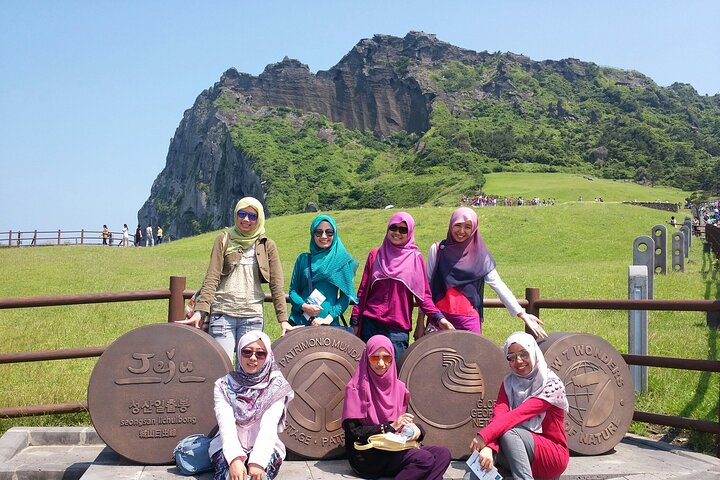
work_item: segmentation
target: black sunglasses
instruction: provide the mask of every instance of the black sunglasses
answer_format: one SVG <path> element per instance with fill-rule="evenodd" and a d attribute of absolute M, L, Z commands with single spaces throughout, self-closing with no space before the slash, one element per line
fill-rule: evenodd
<path fill-rule="evenodd" d="M 314 236 L 318 238 L 322 237 L 323 233 L 328 237 L 333 237 L 335 233 L 333 229 L 328 229 L 324 230 L 320 229 L 316 229 L 315 231 L 314 229 Z"/>
<path fill-rule="evenodd" d="M 407 234 L 409 230 L 408 227 L 398 226 L 400 225 L 393 224 L 388 227 L 388 230 L 394 232 L 398 232 L 401 234 Z"/>

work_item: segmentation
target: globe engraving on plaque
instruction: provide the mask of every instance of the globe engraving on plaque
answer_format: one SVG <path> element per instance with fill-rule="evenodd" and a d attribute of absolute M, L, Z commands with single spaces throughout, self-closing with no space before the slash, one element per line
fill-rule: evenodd
<path fill-rule="evenodd" d="M 360 339 L 341 329 L 322 326 L 297 329 L 276 340 L 272 347 L 276 362 L 295 392 L 295 398 L 289 403 L 286 430 L 279 435 L 288 450 L 298 455 L 309 458 L 334 458 L 344 453 L 344 432 L 342 426 L 342 412 L 345 387 L 356 368 L 365 345 Z"/>
<path fill-rule="evenodd" d="M 629 370 L 621 355 L 607 342 L 602 338 L 587 334 L 555 333 L 539 343 L 549 367 L 564 381 L 570 410 L 566 415 L 565 425 L 570 451 L 586 455 L 596 455 L 610 451 L 623 438 L 632 420 L 634 409 L 634 392 Z"/>
<path fill-rule="evenodd" d="M 230 360 L 216 342 L 204 332 L 183 325 L 157 324 L 137 328 L 118 338 L 99 358 L 90 378 L 88 389 L 88 406 L 92 422 L 98 434 L 108 446 L 127 459 L 140 463 L 152 465 L 173 463 L 172 451 L 179 440 L 194 433 L 210 434 L 216 426 L 213 404 L 213 389 L 215 380 L 233 369 Z"/>
<path fill-rule="evenodd" d="M 509 371 L 500 348 L 488 339 L 468 331 L 441 331 L 423 337 L 408 348 L 401 362 L 400 379 L 405 382 L 411 394 L 409 411 L 416 416 L 416 422 L 422 425 L 426 433 L 424 443 L 428 445 L 443 445 L 449 448 L 453 457 L 457 459 L 467 457 L 469 453 L 468 446 L 478 430 L 485 426 L 490 420 L 502 380 Z"/>

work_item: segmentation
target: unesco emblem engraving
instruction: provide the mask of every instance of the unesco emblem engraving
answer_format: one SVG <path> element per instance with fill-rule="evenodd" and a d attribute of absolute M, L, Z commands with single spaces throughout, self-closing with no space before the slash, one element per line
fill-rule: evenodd
<path fill-rule="evenodd" d="M 435 332 L 423 337 L 409 347 L 401 361 L 400 378 L 411 392 L 409 411 L 416 416 L 416 422 L 422 425 L 426 432 L 424 445 L 443 445 L 449 448 L 454 459 L 458 459 L 469 456 L 468 444 L 475 434 L 489 422 L 503 378 L 509 371 L 500 348 L 488 339 L 470 332 L 454 330 Z"/>
<path fill-rule="evenodd" d="M 217 426 L 213 410 L 213 396 L 214 382 L 233 368 L 229 359 L 214 339 L 198 329 L 176 324 L 154 324 L 137 328 L 123 335 L 110 345 L 98 360 L 90 378 L 88 389 L 88 406 L 92 422 L 98 434 L 108 446 L 123 457 L 142 464 L 155 465 L 173 463 L 172 451 L 180 440 L 194 433 L 210 434 Z"/>
<path fill-rule="evenodd" d="M 543 351 L 548 365 L 564 381 L 570 411 L 565 415 L 565 425 L 570 451 L 586 455 L 596 455 L 610 451 L 621 441 L 630 425 L 634 411 L 634 391 L 629 370 L 622 356 L 604 339 L 589 334 L 555 333 L 538 343 Z"/>
<path fill-rule="evenodd" d="M 344 454 L 344 432 L 342 426 L 342 413 L 345 387 L 355 370 L 365 345 L 360 339 L 342 329 L 326 326 L 298 328 L 275 341 L 272 346 L 276 363 L 294 390 L 296 396 L 289 402 L 286 429 L 279 436 L 289 451 L 307 458 L 324 459 L 333 458 Z"/>

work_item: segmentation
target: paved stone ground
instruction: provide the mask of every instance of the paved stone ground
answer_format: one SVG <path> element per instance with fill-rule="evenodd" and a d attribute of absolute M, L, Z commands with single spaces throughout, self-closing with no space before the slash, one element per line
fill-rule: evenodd
<path fill-rule="evenodd" d="M 0 480 L 42 479 L 73 480 L 105 480 L 109 479 L 132 480 L 166 480 L 188 478 L 211 480 L 211 474 L 183 478 L 174 466 L 150 466 L 136 465 L 123 459 L 106 447 L 92 428 L 47 428 L 18 427 L 8 430 L 0 440 Z M 590 457 L 572 456 L 568 468 L 561 478 L 569 480 L 593 480 L 616 479 L 639 480 L 692 479 L 720 479 L 720 458 L 696 453 L 666 443 L 627 434 L 610 454 Z M 278 480 L 327 480 L 355 478 L 345 460 L 294 460 L 283 463 Z M 453 462 L 444 477 L 449 480 L 462 479 L 467 474 L 463 462 Z"/>

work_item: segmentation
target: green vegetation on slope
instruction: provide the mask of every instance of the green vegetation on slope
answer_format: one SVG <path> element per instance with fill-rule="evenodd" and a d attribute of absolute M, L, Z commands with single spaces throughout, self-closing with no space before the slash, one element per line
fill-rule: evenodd
<path fill-rule="evenodd" d="M 412 206 L 422 205 L 433 198 L 437 192 L 460 186 L 471 189 L 482 188 L 482 174 L 445 166 L 426 170 L 411 171 L 406 168 L 411 163 L 412 154 L 408 148 L 409 137 L 403 132 L 385 141 L 376 140 L 370 132 L 357 132 L 346 129 L 342 124 L 329 122 L 325 117 L 315 114 L 305 114 L 285 108 L 276 108 L 272 115 L 256 116 L 235 112 L 238 123 L 231 127 L 231 136 L 235 147 L 251 159 L 264 184 L 268 209 L 273 215 L 303 212 L 308 202 L 314 202 L 324 209 L 381 208 L 390 204 Z M 215 104 L 230 109 L 227 98 L 221 95 L 222 101 Z"/>

